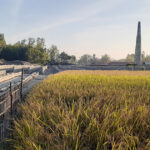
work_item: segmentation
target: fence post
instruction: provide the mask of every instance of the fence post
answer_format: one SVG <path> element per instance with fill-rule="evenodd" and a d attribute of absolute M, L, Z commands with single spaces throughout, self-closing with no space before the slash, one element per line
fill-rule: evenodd
<path fill-rule="evenodd" d="M 23 99 L 23 83 L 24 71 L 22 67 L 21 81 L 20 94 L 21 102 Z"/>
<path fill-rule="evenodd" d="M 10 101 L 11 109 L 10 107 L 11 117 L 13 114 L 13 100 L 12 87 L 12 83 L 10 81 Z"/>

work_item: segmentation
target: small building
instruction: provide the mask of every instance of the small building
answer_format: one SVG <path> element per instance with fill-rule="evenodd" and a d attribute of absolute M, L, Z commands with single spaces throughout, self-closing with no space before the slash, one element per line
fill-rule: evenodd
<path fill-rule="evenodd" d="M 150 65 L 150 62 L 143 62 L 144 65 Z"/>
<path fill-rule="evenodd" d="M 125 66 L 133 64 L 134 63 L 124 62 L 115 61 L 113 62 L 108 63 L 109 66 Z"/>
<path fill-rule="evenodd" d="M 92 63 L 91 62 L 91 66 L 106 66 L 106 63 L 105 63 L 101 61 L 97 61 Z"/>

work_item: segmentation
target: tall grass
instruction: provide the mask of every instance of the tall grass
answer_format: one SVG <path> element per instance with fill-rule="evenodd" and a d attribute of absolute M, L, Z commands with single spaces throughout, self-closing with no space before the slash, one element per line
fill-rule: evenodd
<path fill-rule="evenodd" d="M 23 150 L 111 150 L 146 150 L 150 149 L 150 72 L 104 71 L 66 71 L 55 75 L 50 76 L 41 83 L 36 86 L 30 93 L 27 98 L 26 103 L 21 105 L 22 118 L 15 121 L 15 126 L 13 144 L 14 149 Z"/>

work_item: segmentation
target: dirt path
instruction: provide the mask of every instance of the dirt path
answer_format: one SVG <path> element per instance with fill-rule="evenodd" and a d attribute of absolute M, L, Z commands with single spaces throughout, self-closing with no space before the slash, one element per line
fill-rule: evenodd
<path fill-rule="evenodd" d="M 44 75 L 38 75 L 40 76 L 36 77 L 33 79 L 28 83 L 27 83 L 23 89 L 23 95 L 25 96 L 31 89 L 32 88 L 37 84 L 41 82 L 46 76 Z"/>

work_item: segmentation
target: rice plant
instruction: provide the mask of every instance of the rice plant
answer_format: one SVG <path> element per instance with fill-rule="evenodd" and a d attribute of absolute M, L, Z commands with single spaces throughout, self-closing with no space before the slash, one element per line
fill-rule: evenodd
<path fill-rule="evenodd" d="M 25 150 L 149 150 L 150 148 L 150 72 L 141 71 L 141 72 L 136 71 L 132 72 L 126 71 L 65 71 L 55 75 L 51 75 L 42 82 L 32 89 L 27 98 L 25 103 L 21 105 L 20 109 L 23 116 L 15 121 L 15 127 L 13 135 L 14 139 L 12 139 L 12 149 Z"/>

